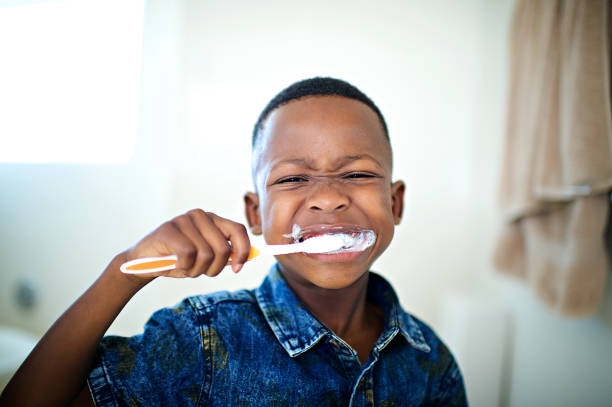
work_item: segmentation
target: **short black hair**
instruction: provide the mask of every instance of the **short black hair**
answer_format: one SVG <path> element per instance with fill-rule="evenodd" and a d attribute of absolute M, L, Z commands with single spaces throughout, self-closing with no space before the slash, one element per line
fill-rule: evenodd
<path fill-rule="evenodd" d="M 291 101 L 310 96 L 321 96 L 336 95 L 357 100 L 365 104 L 373 110 L 377 115 L 383 128 L 385 137 L 389 140 L 388 129 L 383 115 L 373 101 L 356 87 L 345 81 L 339 79 L 328 77 L 315 77 L 296 82 L 283 90 L 270 101 L 261 113 L 254 127 L 252 137 L 252 146 L 255 146 L 261 129 L 264 122 L 273 110 Z"/>

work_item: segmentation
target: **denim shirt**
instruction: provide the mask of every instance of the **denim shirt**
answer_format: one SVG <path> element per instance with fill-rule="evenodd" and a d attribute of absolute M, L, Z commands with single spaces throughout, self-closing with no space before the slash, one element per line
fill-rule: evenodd
<path fill-rule="evenodd" d="M 384 311 L 385 324 L 382 333 L 363 366 L 353 349 L 318 320 L 299 300 L 274 266 L 258 289 L 224 292 L 189 297 L 173 308 L 166 308 L 154 313 L 145 326 L 144 333 L 131 337 L 106 336 L 101 342 L 94 367 L 87 380 L 96 406 L 369 406 L 467 405 L 462 376 L 453 356 L 431 328 L 402 310 L 390 284 L 380 276 L 369 272 L 368 298 Z"/>

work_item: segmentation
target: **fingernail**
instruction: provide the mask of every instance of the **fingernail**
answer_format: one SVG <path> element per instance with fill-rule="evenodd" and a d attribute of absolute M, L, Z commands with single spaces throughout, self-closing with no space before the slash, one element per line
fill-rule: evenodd
<path fill-rule="evenodd" d="M 237 273 L 242 269 L 243 265 L 244 264 L 236 264 L 235 267 L 233 265 L 233 269 L 234 273 Z"/>

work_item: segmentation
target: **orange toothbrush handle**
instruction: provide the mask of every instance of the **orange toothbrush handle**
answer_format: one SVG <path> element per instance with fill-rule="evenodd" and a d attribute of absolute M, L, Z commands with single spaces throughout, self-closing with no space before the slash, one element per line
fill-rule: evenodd
<path fill-rule="evenodd" d="M 153 257 L 137 259 L 126 262 L 120 268 L 123 273 L 132 274 L 140 274 L 158 272 L 172 270 L 176 268 L 178 257 L 174 254 L 169 256 L 161 257 Z M 255 258 L 260 254 L 260 250 L 252 246 L 251 246 L 247 261 Z M 227 264 L 231 264 L 232 259 L 230 254 Z"/>
<path fill-rule="evenodd" d="M 251 246 L 250 249 L 247 259 L 247 261 L 254 259 L 254 258 L 258 257 L 261 252 L 260 250 L 253 246 Z M 227 263 L 228 265 L 232 263 L 232 255 L 230 254 L 229 258 Z"/>

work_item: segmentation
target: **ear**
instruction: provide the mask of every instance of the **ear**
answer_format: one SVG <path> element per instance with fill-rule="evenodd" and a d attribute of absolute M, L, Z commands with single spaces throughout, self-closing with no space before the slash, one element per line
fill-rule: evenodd
<path fill-rule="evenodd" d="M 245 213 L 249 227 L 254 235 L 262 235 L 261 219 L 259 211 L 259 198 L 257 194 L 252 192 L 248 192 L 244 195 L 245 209 Z"/>
<path fill-rule="evenodd" d="M 397 181 L 391 184 L 392 211 L 394 219 L 395 225 L 398 225 L 400 222 L 403 214 L 404 204 L 404 199 L 405 185 L 403 181 Z"/>

